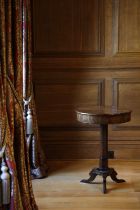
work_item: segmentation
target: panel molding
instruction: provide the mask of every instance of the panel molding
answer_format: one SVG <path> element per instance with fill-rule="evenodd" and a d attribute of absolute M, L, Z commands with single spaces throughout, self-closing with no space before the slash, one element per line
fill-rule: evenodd
<path fill-rule="evenodd" d="M 116 107 L 120 106 L 119 105 L 119 85 L 122 84 L 128 84 L 132 85 L 133 84 L 140 84 L 140 79 L 134 78 L 113 78 L 112 81 L 112 87 L 113 85 L 112 92 L 112 105 Z M 113 125 L 112 128 L 117 131 L 118 130 L 140 130 L 140 126 L 138 125 L 128 125 L 130 126 L 126 125 L 128 126 L 124 125 L 123 126 L 119 125 Z"/>
<path fill-rule="evenodd" d="M 113 46 L 113 55 L 116 56 L 121 56 L 119 57 L 123 56 L 121 57 L 125 56 L 129 56 L 127 57 L 131 56 L 135 57 L 140 56 L 140 51 L 138 52 L 128 51 L 130 52 L 120 51 L 119 50 L 119 16 L 120 4 L 120 0 L 114 0 L 113 3 L 113 13 L 112 22 L 113 20 L 112 26 L 112 30 Z"/>
<path fill-rule="evenodd" d="M 67 50 L 61 51 L 63 50 L 57 51 L 53 50 L 49 51 L 50 50 L 43 51 L 39 51 L 41 50 L 37 49 L 36 42 L 37 44 L 36 33 L 38 30 L 34 27 L 36 27 L 35 20 L 36 16 L 35 9 L 36 11 L 34 0 L 32 4 L 32 9 L 33 23 L 33 27 L 32 29 L 34 33 L 32 34 L 34 35 L 33 40 L 33 57 L 46 57 L 44 58 L 51 57 L 74 57 L 99 56 L 104 56 L 105 52 L 105 31 L 105 9 L 104 0 L 99 0 L 101 1 L 97 1 L 98 5 L 98 14 L 99 14 L 97 18 L 98 22 L 98 30 L 99 30 L 98 34 L 98 38 L 97 42 L 99 47 L 97 51 L 87 50 L 89 51 L 84 50 L 74 51 L 76 50 L 70 51 L 65 51 Z"/>
<path fill-rule="evenodd" d="M 41 108 L 37 102 L 38 99 L 39 101 L 39 97 L 36 93 L 36 91 L 35 92 L 36 98 L 37 98 L 36 102 L 40 110 L 38 110 L 38 112 L 40 120 L 39 126 L 43 126 L 48 127 L 48 125 L 51 130 L 51 127 L 56 129 L 58 130 L 65 129 L 63 130 L 75 129 L 88 130 L 93 129 L 93 126 L 82 125 L 76 121 L 76 118 L 74 121 L 73 115 L 73 111 L 74 113 L 76 107 L 79 106 L 88 106 L 88 102 L 86 101 L 83 103 L 82 104 L 77 102 L 71 103 L 66 103 L 64 99 L 64 101 L 61 101 L 61 99 L 59 104 L 55 104 L 49 105 L 51 104 L 42 105 L 46 108 L 42 110 L 41 109 Z M 40 87 L 38 86 L 44 86 L 44 90 L 45 90 L 49 89 L 49 85 L 59 85 L 64 86 L 64 90 L 65 90 L 65 86 L 78 85 L 89 85 L 93 84 L 94 86 L 96 83 L 97 87 L 97 105 L 104 105 L 105 103 L 105 80 L 103 79 L 88 79 L 82 80 L 84 79 L 77 81 L 79 80 L 70 80 L 66 79 L 66 80 L 55 79 L 54 81 L 48 81 L 44 80 L 42 81 L 40 80 L 35 82 L 35 90 L 36 90 Z M 56 123 L 55 124 L 52 119 L 51 123 L 49 120 L 45 125 L 45 119 L 44 117 L 44 121 L 41 116 L 47 116 L 47 113 L 51 112 L 53 118 L 55 114 Z M 60 116 L 60 112 L 63 110 L 64 115 L 61 123 L 60 120 L 58 125 L 58 119 Z M 65 121 L 66 116 L 70 116 L 70 112 L 71 114 L 71 118 L 70 122 Z M 95 130 L 97 128 L 96 126 Z M 48 89 L 47 87 L 48 85 Z"/>
<path fill-rule="evenodd" d="M 37 88 L 38 85 L 42 86 L 43 85 L 47 86 L 52 85 L 65 85 L 63 86 L 72 85 L 82 85 L 97 84 L 98 86 L 98 99 L 99 97 L 98 105 L 104 105 L 105 103 L 105 79 L 81 79 L 79 78 L 74 80 L 74 79 L 69 80 L 67 77 L 67 79 L 63 80 L 65 79 L 54 79 L 53 81 L 47 80 L 35 80 L 34 83 L 35 91 Z M 35 92 L 36 95 L 36 90 Z"/>

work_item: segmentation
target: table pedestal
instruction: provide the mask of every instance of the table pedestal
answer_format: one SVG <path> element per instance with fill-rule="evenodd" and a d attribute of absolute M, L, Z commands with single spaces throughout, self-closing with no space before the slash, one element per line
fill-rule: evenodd
<path fill-rule="evenodd" d="M 101 155 L 100 157 L 99 168 L 93 168 L 89 174 L 91 176 L 87 179 L 80 180 L 82 181 L 80 182 L 87 183 L 92 183 L 92 181 L 97 177 L 95 176 L 99 175 L 103 177 L 103 193 L 106 193 L 106 180 L 107 176 L 110 176 L 112 180 L 118 183 L 126 182 L 125 181 L 125 180 L 117 178 L 117 173 L 113 168 L 109 168 L 108 165 L 108 124 L 102 124 L 100 125 L 101 131 Z"/>

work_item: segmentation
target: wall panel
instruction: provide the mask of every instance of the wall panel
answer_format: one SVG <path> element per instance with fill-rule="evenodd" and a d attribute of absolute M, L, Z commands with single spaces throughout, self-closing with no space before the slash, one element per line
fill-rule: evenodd
<path fill-rule="evenodd" d="M 113 94 L 113 105 L 119 107 L 121 107 L 132 110 L 132 117 L 131 122 L 124 124 L 126 125 L 122 127 L 126 128 L 128 125 L 128 129 L 136 129 L 140 130 L 140 111 L 139 107 L 140 103 L 140 79 L 136 78 L 130 78 L 126 79 L 113 79 L 113 90 L 112 88 Z"/>
<path fill-rule="evenodd" d="M 97 80 L 85 80 L 87 79 L 79 81 L 78 80 L 72 81 L 74 80 L 68 81 L 58 81 L 60 80 L 55 81 L 55 84 L 51 83 L 49 84 L 42 82 L 36 83 L 36 93 L 39 97 L 36 99 L 36 103 L 39 108 L 38 112 L 40 125 L 45 126 L 56 126 L 60 127 L 71 125 L 72 127 L 77 123 L 75 118 L 76 116 L 76 112 L 74 111 L 74 107 L 75 107 L 86 104 L 99 105 L 103 105 L 104 103 L 104 80 L 99 79 Z"/>
<path fill-rule="evenodd" d="M 114 38 L 113 36 L 114 42 L 114 49 L 115 53 L 124 54 L 124 53 L 130 55 L 135 53 L 136 54 L 140 53 L 140 38 L 139 40 L 140 34 L 140 26 L 139 28 L 140 18 L 139 12 L 140 6 L 140 1 L 138 0 L 114 0 L 113 3 L 113 26 Z"/>
<path fill-rule="evenodd" d="M 75 113 L 76 107 L 81 105 L 88 106 L 89 104 L 96 105 L 110 105 L 119 106 L 132 110 L 132 121 L 125 124 L 109 126 L 109 148 L 115 151 L 115 158 L 140 158 L 140 66 L 140 25 L 139 27 L 140 17 L 139 12 L 140 4 L 140 0 L 59 0 L 34 0 L 32 5 L 33 31 L 33 71 L 37 109 L 41 141 L 45 152 L 49 158 L 58 159 L 97 158 L 99 154 L 99 144 L 100 134 L 98 126 L 90 126 L 79 123 Z"/>
<path fill-rule="evenodd" d="M 59 1 L 57 0 L 43 0 L 40 2 L 35 0 L 33 4 L 34 6 L 33 14 L 34 18 L 34 53 L 41 56 L 56 55 L 72 55 L 72 56 L 76 55 L 87 54 L 100 55 L 104 53 L 104 26 L 103 22 L 104 18 L 104 11 L 103 6 L 104 0 L 97 1 L 99 0 L 70 0 L 72 1 L 64 0 Z"/>

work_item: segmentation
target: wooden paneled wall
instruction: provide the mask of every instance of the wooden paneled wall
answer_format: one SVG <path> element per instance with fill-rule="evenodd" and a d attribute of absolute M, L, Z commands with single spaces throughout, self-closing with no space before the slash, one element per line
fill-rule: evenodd
<path fill-rule="evenodd" d="M 40 0 L 33 0 L 33 12 L 33 71 L 37 109 L 41 141 L 45 152 L 48 158 L 59 159 L 63 158 L 67 159 L 88 158 L 93 158 L 98 157 L 99 151 L 99 126 L 91 127 L 78 123 L 76 118 L 75 107 L 81 104 L 87 106 L 88 104 L 101 105 L 109 105 L 120 106 L 132 110 L 132 118 L 131 122 L 121 125 L 109 126 L 109 148 L 115 151 L 115 158 L 140 158 L 140 23 L 140 1 L 138 0 Z"/>

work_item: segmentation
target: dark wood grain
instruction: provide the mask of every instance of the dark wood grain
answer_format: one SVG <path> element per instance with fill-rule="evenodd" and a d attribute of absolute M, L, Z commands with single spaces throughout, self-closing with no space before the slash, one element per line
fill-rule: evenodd
<path fill-rule="evenodd" d="M 118 109 L 117 107 L 101 106 L 89 106 L 91 107 L 85 106 L 87 107 L 80 108 L 76 111 L 77 115 L 78 122 L 79 121 L 83 123 L 94 124 L 115 124 L 124 123 L 130 121 L 131 117 L 131 111 L 126 110 L 122 109 Z"/>
<path fill-rule="evenodd" d="M 91 106 L 93 107 L 80 108 L 78 109 L 77 114 L 77 119 L 81 122 L 85 124 L 85 123 L 92 124 L 100 124 L 101 135 L 100 146 L 100 158 L 99 167 L 97 168 L 92 169 L 90 173 L 88 174 L 90 175 L 88 179 L 84 179 L 80 182 L 87 183 L 93 183 L 93 182 L 97 175 L 98 175 L 102 176 L 103 180 L 103 193 L 107 193 L 106 184 L 106 179 L 109 175 L 110 176 L 112 180 L 118 183 L 125 182 L 125 180 L 117 178 L 117 173 L 113 168 L 109 168 L 108 163 L 109 156 L 108 143 L 108 124 L 120 123 L 124 123 L 127 122 L 131 120 L 131 111 L 127 110 L 119 109 L 115 107 L 103 106 Z"/>
<path fill-rule="evenodd" d="M 117 158 L 140 158 L 140 61 L 140 31 L 139 22 L 140 18 L 139 14 L 140 0 L 60 0 L 33 0 L 32 14 L 33 30 L 33 74 L 39 126 L 42 144 L 45 152 L 48 158 L 59 159 L 97 158 L 99 151 L 99 126 L 92 126 L 88 124 L 84 125 L 76 120 L 75 106 L 103 105 L 122 107 L 129 110 L 133 110 L 131 121 L 123 124 L 117 124 L 109 125 L 109 143 L 112 150 L 114 150 Z"/>

